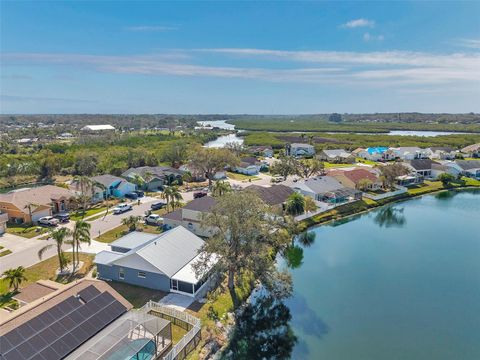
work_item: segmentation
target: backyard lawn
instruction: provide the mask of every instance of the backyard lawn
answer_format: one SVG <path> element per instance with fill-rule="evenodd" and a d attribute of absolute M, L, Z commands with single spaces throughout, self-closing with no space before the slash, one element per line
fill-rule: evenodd
<path fill-rule="evenodd" d="M 354 167 L 356 165 L 354 164 L 347 164 L 335 163 L 323 162 L 325 169 L 338 168 Z"/>
<path fill-rule="evenodd" d="M 426 181 L 422 184 L 417 185 L 408 187 L 408 193 L 411 195 L 418 195 L 435 191 L 440 190 L 444 188 L 442 182 L 438 181 Z"/>
<path fill-rule="evenodd" d="M 149 300 L 158 301 L 162 298 L 167 295 L 165 292 L 160 291 L 132 285 L 116 281 L 112 281 L 108 284 L 113 288 L 119 293 L 136 308 L 139 308 L 146 304 Z"/>
<path fill-rule="evenodd" d="M 70 213 L 70 219 L 73 221 L 81 220 L 83 218 L 87 218 L 90 216 L 97 214 L 106 210 L 106 207 L 102 207 L 104 206 L 100 207 L 91 208 L 85 211 L 85 215 L 81 210 L 74 212 Z"/>

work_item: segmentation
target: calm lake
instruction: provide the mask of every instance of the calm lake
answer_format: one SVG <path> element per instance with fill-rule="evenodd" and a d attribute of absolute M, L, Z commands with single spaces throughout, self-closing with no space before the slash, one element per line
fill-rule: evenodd
<path fill-rule="evenodd" d="M 352 219 L 342 224 L 321 226 L 310 230 L 316 233 L 315 243 L 304 251 L 303 266 L 293 271 L 295 296 L 287 302 L 292 314 L 291 325 L 299 340 L 292 354 L 292 359 L 361 360 L 480 360 L 480 191 L 467 191 L 457 193 L 443 193 L 396 204 Z"/>

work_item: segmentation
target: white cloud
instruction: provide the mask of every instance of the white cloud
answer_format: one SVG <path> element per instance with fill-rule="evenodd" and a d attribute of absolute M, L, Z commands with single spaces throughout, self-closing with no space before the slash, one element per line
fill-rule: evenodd
<path fill-rule="evenodd" d="M 164 32 L 177 30 L 179 28 L 168 26 L 163 26 L 157 25 L 153 26 L 149 25 L 141 25 L 139 26 L 131 26 L 126 28 L 126 30 L 134 32 Z"/>
<path fill-rule="evenodd" d="M 347 22 L 341 25 L 341 27 L 346 28 L 353 28 L 366 27 L 373 28 L 375 25 L 375 21 L 366 19 L 364 18 L 358 18 L 360 19 L 355 19 Z"/>
<path fill-rule="evenodd" d="M 382 35 L 373 35 L 368 32 L 367 32 L 363 34 L 363 39 L 365 42 L 376 41 L 382 41 L 384 40 L 384 36 Z"/>
<path fill-rule="evenodd" d="M 19 53 L 1 54 L 1 61 L 4 66 L 26 64 L 53 66 L 63 65 L 80 67 L 101 72 L 122 74 L 159 75 L 248 79 L 269 82 L 287 82 L 348 85 L 393 87 L 413 84 L 423 86 L 446 84 L 450 87 L 461 87 L 467 84 L 477 84 L 480 80 L 480 53 L 474 54 L 459 53 L 445 54 L 400 51 L 374 52 L 299 51 L 256 49 L 199 49 L 195 50 L 178 50 L 155 55 L 141 55 L 107 56 L 80 54 L 53 54 Z M 215 57 L 215 62 L 223 65 L 209 66 L 196 64 L 192 61 L 204 51 Z M 236 62 L 240 64 L 242 56 L 259 60 L 256 67 L 251 67 L 251 62 L 247 61 L 244 65 L 228 66 L 229 59 L 224 56 L 241 56 Z M 271 66 L 270 60 L 286 62 L 285 67 Z"/>
<path fill-rule="evenodd" d="M 460 39 L 459 44 L 461 46 L 474 49 L 480 49 L 480 39 Z"/>

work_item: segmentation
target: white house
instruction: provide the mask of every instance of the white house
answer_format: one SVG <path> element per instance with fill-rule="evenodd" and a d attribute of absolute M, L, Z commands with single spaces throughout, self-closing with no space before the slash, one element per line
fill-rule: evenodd
<path fill-rule="evenodd" d="M 263 165 L 259 160 L 254 157 L 247 157 L 245 158 L 241 158 L 240 161 L 239 165 L 235 167 L 235 171 L 242 174 L 249 175 L 255 175 L 259 173 Z"/>
<path fill-rule="evenodd" d="M 458 151 L 452 148 L 448 147 L 431 147 L 427 150 L 430 150 L 430 156 L 428 156 L 432 159 L 445 160 L 454 160 Z"/>
<path fill-rule="evenodd" d="M 354 163 L 355 161 L 355 156 L 351 154 L 353 153 L 348 152 L 344 149 L 324 149 L 317 155 L 318 159 L 322 160 L 323 161 L 327 161 L 333 163 Z"/>
<path fill-rule="evenodd" d="M 367 160 L 376 161 L 383 160 L 384 158 L 384 153 L 389 149 L 386 147 L 369 147 L 371 148 L 363 149 L 359 148 L 353 152 L 359 157 Z"/>
<path fill-rule="evenodd" d="M 92 133 L 107 132 L 111 132 L 115 131 L 115 128 L 113 126 L 106 124 L 104 125 L 87 125 L 81 128 L 82 133 L 83 132 Z"/>
<path fill-rule="evenodd" d="M 474 178 L 476 179 L 480 179 L 480 160 L 457 160 L 456 163 L 462 170 L 462 174 L 468 177 Z"/>
<path fill-rule="evenodd" d="M 390 148 L 384 152 L 383 156 L 384 160 L 392 160 L 399 159 L 408 161 L 416 159 L 427 159 L 432 152 L 428 149 L 424 149 L 417 147 L 400 147 L 396 148 Z"/>
<path fill-rule="evenodd" d="M 294 156 L 313 156 L 315 153 L 315 149 L 312 145 L 304 143 L 293 143 L 287 146 L 287 155 Z"/>
<path fill-rule="evenodd" d="M 480 157 L 480 143 L 475 144 L 471 145 L 470 145 L 461 149 L 461 153 L 465 155 L 467 157 Z"/>

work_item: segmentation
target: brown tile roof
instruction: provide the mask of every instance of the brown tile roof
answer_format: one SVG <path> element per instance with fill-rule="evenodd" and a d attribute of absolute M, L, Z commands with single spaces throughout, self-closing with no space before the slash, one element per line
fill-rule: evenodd
<path fill-rule="evenodd" d="M 46 311 L 54 307 L 71 296 L 75 296 L 82 290 L 92 285 L 101 292 L 107 292 L 123 305 L 129 310 L 134 307 L 116 291 L 106 283 L 106 282 L 94 279 L 81 279 L 83 280 L 66 285 L 60 289 L 50 294 L 46 295 L 44 299 L 39 299 L 16 310 L 0 319 L 0 336 L 5 334 Z"/>
<path fill-rule="evenodd" d="M 15 299 L 21 302 L 26 303 L 30 303 L 38 299 L 42 298 L 51 293 L 58 290 L 59 287 L 55 288 L 39 283 L 33 283 L 21 289 L 19 293 L 13 297 Z"/>
<path fill-rule="evenodd" d="M 24 211 L 26 205 L 30 203 L 49 207 L 53 200 L 57 200 L 63 198 L 70 199 L 74 194 L 72 191 L 64 188 L 52 185 L 43 186 L 32 188 L 21 189 L 9 192 L 5 194 L 0 194 L 0 202 L 11 203 L 20 210 Z M 36 211 L 32 209 L 34 213 Z"/>
<path fill-rule="evenodd" d="M 257 185 L 251 185 L 245 188 L 245 190 L 249 190 L 254 192 L 267 204 L 271 206 L 283 204 L 287 199 L 294 191 L 289 186 L 281 185 L 273 185 L 270 187 L 264 187 Z"/>
<path fill-rule="evenodd" d="M 358 184 L 361 180 L 366 179 L 370 180 L 374 183 L 378 181 L 379 180 L 377 176 L 369 171 L 364 169 L 353 169 L 355 170 L 344 171 L 343 174 L 349 179 L 356 184 Z"/>

